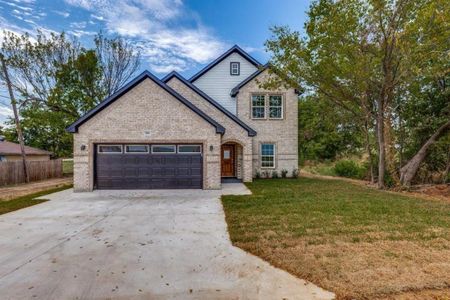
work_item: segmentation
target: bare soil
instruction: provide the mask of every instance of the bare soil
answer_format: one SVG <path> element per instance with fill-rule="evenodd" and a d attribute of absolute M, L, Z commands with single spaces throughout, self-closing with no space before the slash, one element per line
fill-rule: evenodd
<path fill-rule="evenodd" d="M 27 184 L 23 184 L 17 185 L 12 186 L 0 187 L 0 201 L 9 201 L 9 200 L 47 190 L 49 189 L 56 188 L 72 184 L 73 180 L 73 177 L 65 177 L 61 178 L 56 178 L 34 182 L 31 182 Z"/>

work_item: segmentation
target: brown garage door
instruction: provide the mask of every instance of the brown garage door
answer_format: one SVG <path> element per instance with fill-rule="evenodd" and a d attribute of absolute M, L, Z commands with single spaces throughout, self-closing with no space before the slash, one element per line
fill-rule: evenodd
<path fill-rule="evenodd" d="M 95 174 L 97 189 L 202 189 L 202 154 L 200 145 L 181 145 L 171 144 L 147 145 L 115 144 L 113 145 L 96 145 Z"/>

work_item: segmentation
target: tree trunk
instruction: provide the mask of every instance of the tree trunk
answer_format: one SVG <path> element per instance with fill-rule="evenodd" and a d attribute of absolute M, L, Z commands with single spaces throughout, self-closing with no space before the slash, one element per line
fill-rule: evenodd
<path fill-rule="evenodd" d="M 450 129 L 450 120 L 449 120 L 441 126 L 437 130 L 427 141 L 414 156 L 414 157 L 405 164 L 400 170 L 400 180 L 403 186 L 408 187 L 411 185 L 411 182 L 420 166 L 420 165 L 425 158 L 428 150 L 430 146 L 434 144 L 439 137 L 447 130 Z"/>
<path fill-rule="evenodd" d="M 449 181 L 450 165 L 450 147 L 448 148 L 447 159 L 447 163 L 446 168 L 443 173 L 443 183 L 447 183 Z"/>
<path fill-rule="evenodd" d="M 2 66 L 3 73 L 10 97 L 11 105 L 13 109 L 14 116 L 17 133 L 20 146 L 24 172 L 25 180 L 28 184 L 29 180 L 29 176 L 28 172 L 24 142 L 18 114 L 16 102 L 12 88 L 6 64 L 3 55 L 0 55 L 0 58 Z"/>
<path fill-rule="evenodd" d="M 371 184 L 374 184 L 375 182 L 375 177 L 373 165 L 373 159 L 372 150 L 370 142 L 369 131 L 368 121 L 366 120 L 364 124 L 364 131 L 366 142 L 366 149 L 368 156 L 369 161 L 370 179 Z"/>
<path fill-rule="evenodd" d="M 378 189 L 384 189 L 385 185 L 384 186 L 385 166 L 385 152 L 384 129 L 384 114 L 383 101 L 380 96 L 380 99 L 378 100 L 377 123 L 377 128 L 378 150 Z"/>

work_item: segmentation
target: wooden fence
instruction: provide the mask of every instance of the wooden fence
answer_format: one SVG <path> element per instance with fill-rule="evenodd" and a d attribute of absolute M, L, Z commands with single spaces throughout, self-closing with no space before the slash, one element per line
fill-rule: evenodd
<path fill-rule="evenodd" d="M 63 177 L 62 159 L 53 159 L 55 160 L 41 161 L 28 161 L 27 163 L 30 182 L 53 178 Z M 0 186 L 11 185 L 15 184 L 24 183 L 25 179 L 22 161 L 14 161 L 10 162 L 6 161 L 7 162 L 0 162 Z"/>

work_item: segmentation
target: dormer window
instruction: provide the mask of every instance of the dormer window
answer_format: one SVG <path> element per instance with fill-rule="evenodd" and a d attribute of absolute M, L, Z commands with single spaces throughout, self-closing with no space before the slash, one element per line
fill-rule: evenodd
<path fill-rule="evenodd" d="M 230 75 L 236 76 L 240 75 L 240 63 L 238 62 L 230 62 Z"/>

